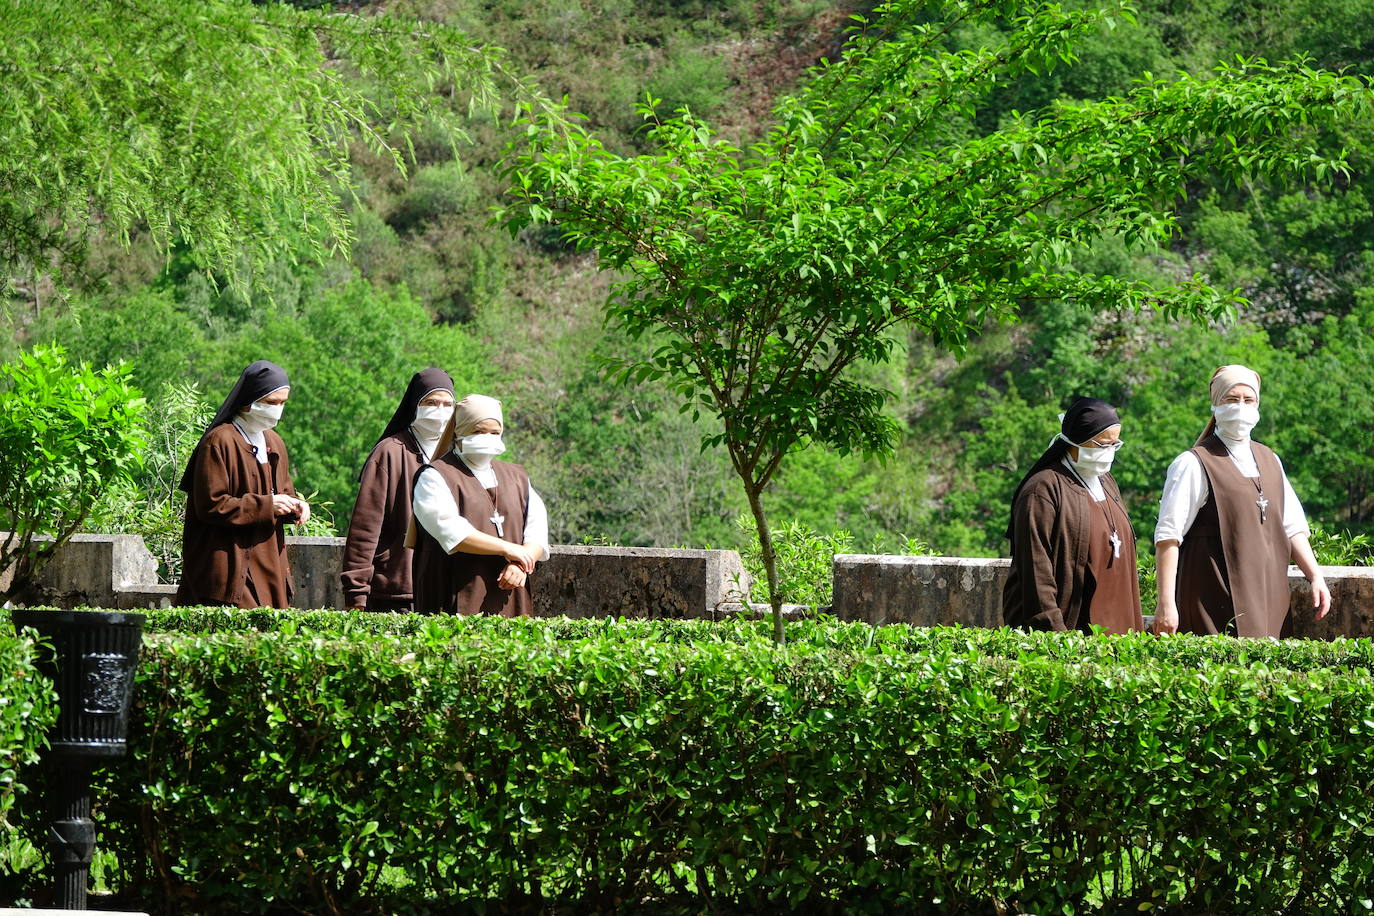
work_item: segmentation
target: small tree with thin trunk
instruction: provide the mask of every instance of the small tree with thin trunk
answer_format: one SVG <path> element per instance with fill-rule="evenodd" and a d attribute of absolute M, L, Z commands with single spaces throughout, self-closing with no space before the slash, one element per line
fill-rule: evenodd
<path fill-rule="evenodd" d="M 146 436 L 142 422 L 146 402 L 129 382 L 131 367 L 123 363 L 97 370 L 85 363 L 71 364 L 61 347 L 41 347 L 0 368 L 0 559 L 0 602 L 24 597 L 43 568 L 81 528 L 100 496 L 111 486 L 131 479 L 140 467 Z"/>
<path fill-rule="evenodd" d="M 1170 316 L 1223 317 L 1239 297 L 1214 290 L 1198 277 L 1163 288 L 1072 270 L 1071 253 L 1103 232 L 1152 243 L 1173 234 L 1172 206 L 1191 181 L 1325 174 L 1344 165 L 1316 154 L 1312 131 L 1368 110 L 1367 86 L 1355 79 L 1292 64 L 1239 61 L 1199 77 L 1143 78 L 1129 94 L 1099 101 L 1055 104 L 980 133 L 973 118 L 995 85 L 1072 59 L 1076 40 L 1129 14 L 1128 7 L 1071 11 L 1052 3 L 950 2 L 940 10 L 924 2 L 897 0 L 858 20 L 842 59 L 818 66 L 803 89 L 775 106 L 776 123 L 759 142 L 740 150 L 686 111 L 661 122 L 645 107 L 653 153 L 627 157 L 606 151 L 589 133 L 530 117 L 527 140 L 510 164 L 513 228 L 547 221 L 622 277 L 606 308 L 629 333 L 660 342 L 650 358 L 622 363 L 622 379 L 662 378 L 682 395 L 684 407 L 720 421 L 702 447 L 725 447 L 744 486 L 760 539 L 778 641 L 784 639 L 774 551 L 762 496 L 788 453 L 814 442 L 865 455 L 889 454 L 898 426 L 881 412 L 887 393 L 854 380 L 854 367 L 891 357 L 896 326 L 910 323 L 956 351 L 987 320 L 1015 321 L 1020 303 L 1047 298 L 1094 309 L 1155 308 Z M 944 38 L 956 27 L 996 21 L 1009 24 L 995 45 L 958 52 L 944 50 Z"/>

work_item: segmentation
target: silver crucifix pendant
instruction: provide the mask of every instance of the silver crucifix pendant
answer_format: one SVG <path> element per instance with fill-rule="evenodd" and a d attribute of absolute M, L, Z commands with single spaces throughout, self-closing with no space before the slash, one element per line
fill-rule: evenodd
<path fill-rule="evenodd" d="M 495 526 L 498 537 L 504 537 L 503 522 L 504 524 L 505 517 L 496 510 L 494 510 L 490 518 L 490 520 Z"/>
<path fill-rule="evenodd" d="M 1266 519 L 1266 512 L 1269 502 L 1262 492 L 1255 502 L 1259 509 L 1260 515 L 1260 521 L 1263 525 Z"/>
<path fill-rule="evenodd" d="M 1113 556 L 1115 558 L 1119 558 L 1120 554 L 1120 547 L 1122 542 L 1117 532 L 1114 530 L 1109 539 L 1112 546 Z"/>

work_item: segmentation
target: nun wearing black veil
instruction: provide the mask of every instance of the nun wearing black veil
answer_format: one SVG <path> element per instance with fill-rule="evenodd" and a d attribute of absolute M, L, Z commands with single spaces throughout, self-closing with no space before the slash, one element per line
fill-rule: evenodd
<path fill-rule="evenodd" d="M 357 499 L 351 517 L 340 575 L 346 608 L 356 610 L 411 611 L 414 598 L 411 570 L 412 552 L 404 543 L 413 514 L 412 491 L 416 473 L 434 459 L 438 441 L 454 412 L 454 389 L 451 377 L 443 369 L 431 368 L 414 374 L 397 408 L 362 468 Z"/>
<path fill-rule="evenodd" d="M 1100 399 L 1077 398 L 1062 417 L 1061 431 L 1020 483 L 1015 494 L 1008 529 L 1011 563 L 1003 594 L 1003 616 L 1008 625 L 1032 629 L 1089 631 L 1096 624 L 1112 634 L 1143 630 L 1136 563 L 1135 537 L 1121 502 L 1119 488 L 1109 472 L 1116 451 L 1121 445 L 1121 425 L 1115 408 Z"/>
<path fill-rule="evenodd" d="M 283 368 L 263 359 L 246 367 L 195 447 L 179 485 L 188 495 L 183 533 L 182 574 L 176 597 L 176 605 L 234 605 L 242 608 L 287 607 L 293 590 L 286 553 L 284 525 L 305 523 L 309 516 L 309 504 L 297 497 L 290 475 L 286 445 L 274 429 L 289 395 L 289 381 Z"/>

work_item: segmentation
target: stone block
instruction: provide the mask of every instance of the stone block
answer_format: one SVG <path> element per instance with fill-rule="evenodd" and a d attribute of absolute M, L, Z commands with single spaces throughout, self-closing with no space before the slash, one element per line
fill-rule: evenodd
<path fill-rule="evenodd" d="M 717 608 L 747 592 L 749 581 L 738 554 L 733 551 L 553 545 L 550 559 L 540 564 L 529 583 L 535 616 L 670 618 L 708 618 Z"/>
<path fill-rule="evenodd" d="M 121 590 L 157 584 L 157 563 L 140 536 L 123 534 L 76 534 L 60 548 L 39 574 L 31 590 L 30 603 L 66 608 L 87 607 L 111 608 L 118 607 L 116 596 Z"/>
<path fill-rule="evenodd" d="M 1310 584 L 1296 567 L 1289 567 L 1289 577 L 1291 595 L 1290 612 L 1296 637 L 1330 640 L 1339 637 L 1374 637 L 1374 568 L 1329 566 L 1321 569 L 1332 594 L 1331 612 L 1320 621 L 1314 619 Z"/>
<path fill-rule="evenodd" d="M 873 624 L 902 623 L 918 626 L 961 624 L 968 626 L 993 627 L 1002 625 L 1001 591 L 1010 561 L 998 559 L 872 555 L 837 555 L 834 559 L 832 611 L 841 620 L 862 620 Z"/>
<path fill-rule="evenodd" d="M 292 607 L 304 609 L 342 609 L 344 597 L 340 577 L 345 537 L 313 537 L 289 536 L 285 539 L 295 592 L 292 597 Z"/>

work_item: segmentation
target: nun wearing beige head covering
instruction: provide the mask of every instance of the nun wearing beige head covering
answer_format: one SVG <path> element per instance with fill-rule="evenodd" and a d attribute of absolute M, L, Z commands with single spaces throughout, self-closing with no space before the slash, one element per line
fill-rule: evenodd
<path fill-rule="evenodd" d="M 503 411 L 499 400 L 475 393 L 460 400 L 435 451 L 435 460 L 416 474 L 413 503 L 415 519 L 407 544 L 414 547 L 412 570 L 416 612 L 528 616 L 532 611 L 527 581 L 537 562 L 548 557 L 548 520 L 546 508 L 522 467 L 496 458 L 505 451 Z"/>
<path fill-rule="evenodd" d="M 1329 611 L 1330 594 L 1309 544 L 1309 529 L 1300 503 L 1276 454 L 1250 437 L 1258 422 L 1261 385 L 1259 374 L 1241 364 L 1218 367 L 1210 381 L 1211 415 L 1193 448 L 1177 456 L 1167 472 L 1155 535 L 1158 591 L 1155 632 L 1227 633 L 1253 637 L 1291 636 L 1290 599 L 1287 571 L 1290 562 L 1296 563 L 1311 582 L 1316 620 Z"/>

